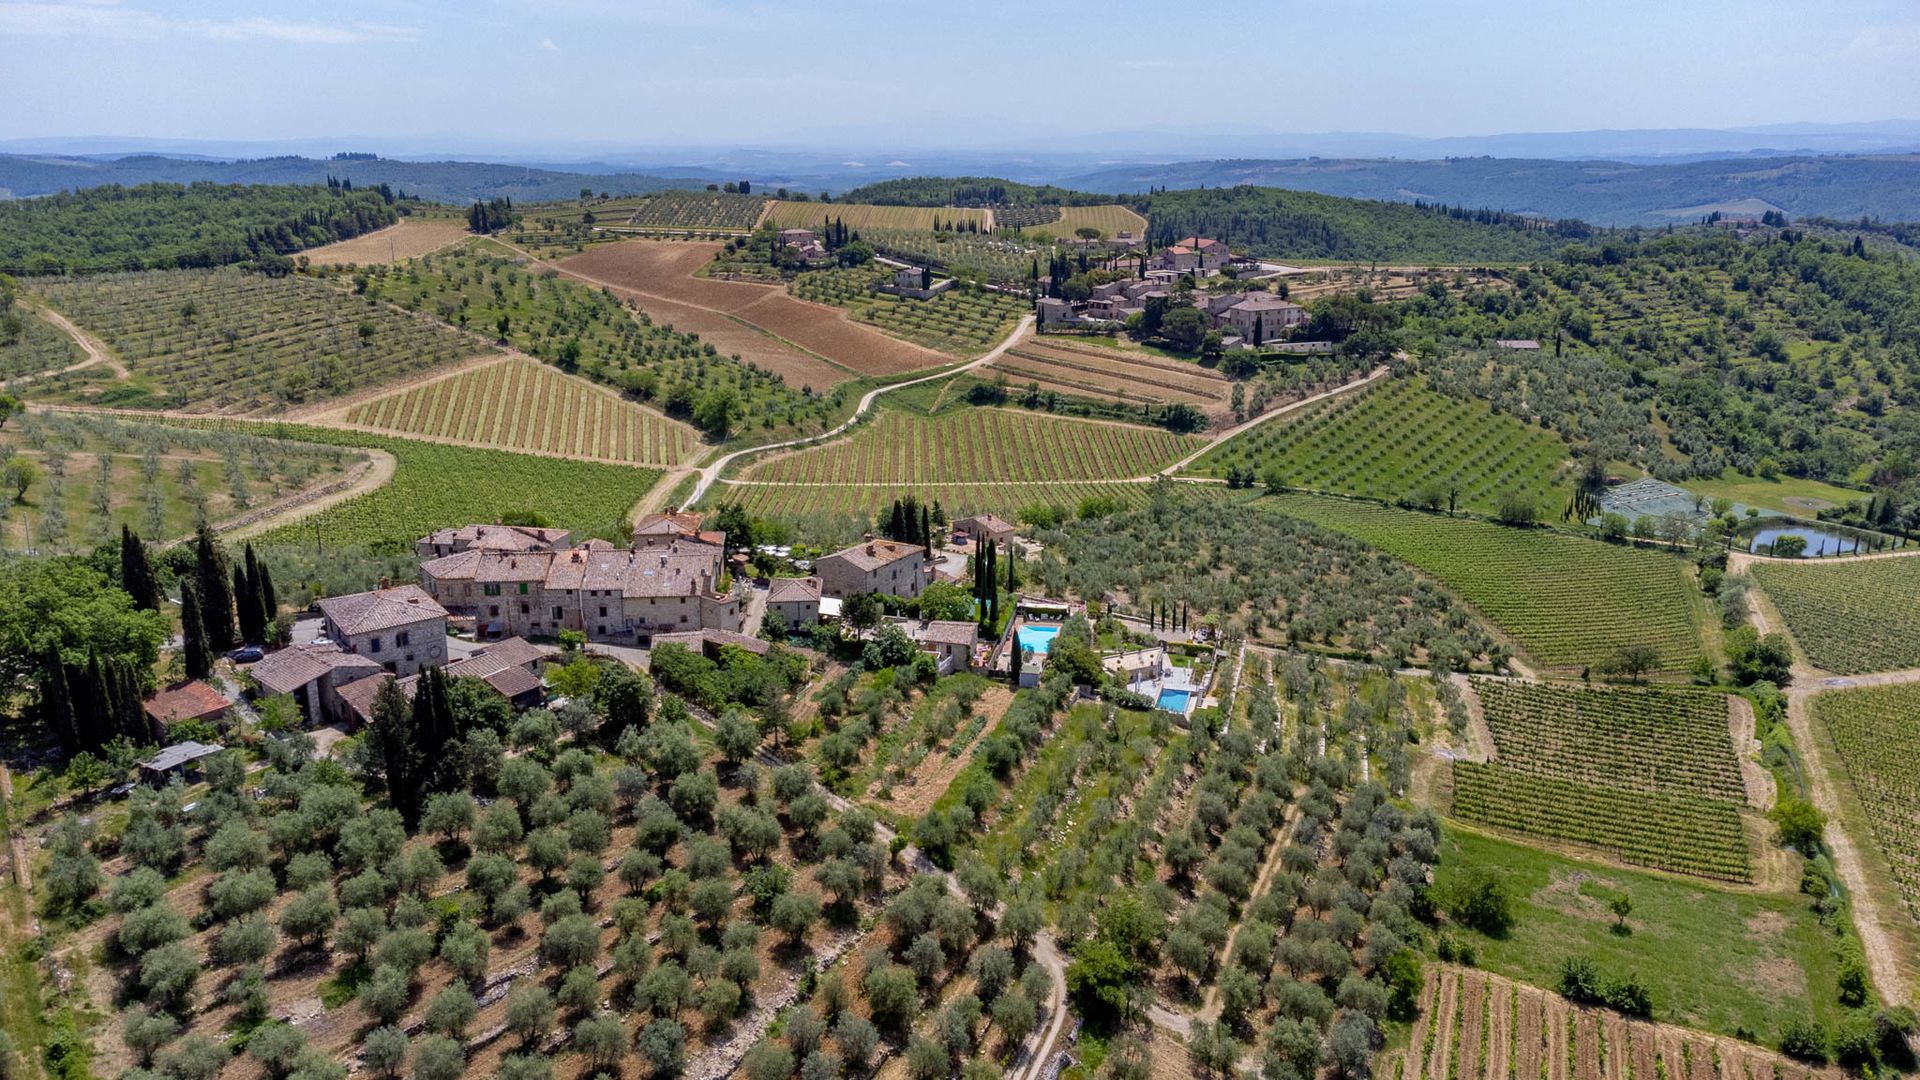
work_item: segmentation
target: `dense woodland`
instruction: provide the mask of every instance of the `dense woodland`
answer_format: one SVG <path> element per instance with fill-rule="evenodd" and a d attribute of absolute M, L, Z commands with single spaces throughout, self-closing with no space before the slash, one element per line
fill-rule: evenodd
<path fill-rule="evenodd" d="M 392 188 L 358 189 L 330 178 L 326 185 L 288 186 L 150 183 L 131 188 L 111 185 L 28 200 L 0 201 L 0 270 L 17 275 L 222 266 L 266 255 L 283 255 L 349 238 L 397 222 L 401 209 Z"/>
<path fill-rule="evenodd" d="M 923 207 L 1013 207 L 1096 205 L 1114 202 L 1113 197 L 1048 185 L 1032 185 L 991 177 L 915 177 L 881 181 L 849 190 L 838 197 L 840 202 Z"/>

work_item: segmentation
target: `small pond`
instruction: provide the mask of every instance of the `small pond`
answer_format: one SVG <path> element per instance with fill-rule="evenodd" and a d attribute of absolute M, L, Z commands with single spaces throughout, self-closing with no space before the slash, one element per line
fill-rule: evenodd
<path fill-rule="evenodd" d="M 1805 548 L 1800 556 L 1809 558 L 1854 552 L 1856 544 L 1863 553 L 1871 548 L 1869 542 L 1816 526 L 1795 524 L 1764 525 L 1754 531 L 1749 539 L 1749 550 L 1758 554 L 1772 554 L 1776 539 L 1785 536 L 1797 536 L 1805 542 Z"/>

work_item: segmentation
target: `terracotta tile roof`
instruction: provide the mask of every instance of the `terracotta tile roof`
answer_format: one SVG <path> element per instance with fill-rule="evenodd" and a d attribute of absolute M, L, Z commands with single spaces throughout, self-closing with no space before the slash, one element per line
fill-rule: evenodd
<path fill-rule="evenodd" d="M 271 653 L 251 666 L 249 673 L 263 688 L 273 693 L 291 693 L 336 670 L 355 675 L 369 674 L 380 669 L 380 664 L 357 655 L 347 653 L 336 646 L 297 645 Z"/>
<path fill-rule="evenodd" d="M 502 666 L 521 666 L 550 658 L 555 654 L 555 650 L 535 644 L 519 637 L 512 637 L 490 644 L 476 656 Z"/>
<path fill-rule="evenodd" d="M 715 629 L 700 630 L 652 635 L 652 648 L 667 644 L 677 644 L 697 652 L 703 651 L 705 645 L 709 643 L 718 646 L 734 645 L 760 656 L 769 652 L 769 642 L 735 632 Z"/>
<path fill-rule="evenodd" d="M 147 715 L 163 725 L 186 719 L 210 718 L 226 711 L 231 704 L 218 690 L 202 680 L 191 680 L 175 684 L 157 693 L 143 704 Z"/>
<path fill-rule="evenodd" d="M 353 635 L 384 630 L 433 618 L 446 618 L 447 612 L 421 586 L 409 584 L 386 589 L 328 598 L 318 602 L 325 617 L 344 634 Z"/>
<path fill-rule="evenodd" d="M 1261 292 L 1242 293 L 1242 299 L 1231 307 L 1235 309 L 1260 311 L 1267 310 L 1280 310 L 1299 309 L 1298 305 L 1271 293 Z"/>
<path fill-rule="evenodd" d="M 817 578 L 806 578 L 777 578 L 772 581 L 769 588 L 768 603 L 817 602 L 822 596 L 822 582 Z"/>
<path fill-rule="evenodd" d="M 372 721 L 374 702 L 383 683 L 394 678 L 393 673 L 383 672 L 340 686 L 336 691 L 342 702 L 349 707 L 363 723 Z M 400 688 L 409 701 L 413 698 L 418 677 L 410 676 L 400 680 Z"/>
<path fill-rule="evenodd" d="M 909 635 L 913 640 L 926 643 L 971 646 L 977 639 L 977 626 L 971 621 L 931 620 L 915 624 L 909 624 L 907 628 Z"/>
<path fill-rule="evenodd" d="M 528 693 L 543 689 L 544 684 L 541 678 L 523 667 L 509 666 L 484 677 L 484 681 L 503 696 L 510 699 Z"/>
<path fill-rule="evenodd" d="M 976 524 L 988 531 L 993 532 L 1016 531 L 1016 526 L 990 513 L 984 513 L 962 519 L 955 525 Z"/>
<path fill-rule="evenodd" d="M 823 559 L 841 559 L 863 572 L 870 572 L 906 558 L 925 554 L 921 545 L 885 540 L 873 540 L 860 543 L 823 557 Z"/>
<path fill-rule="evenodd" d="M 568 530 L 542 527 L 475 524 L 439 530 L 422 539 L 425 543 L 436 546 L 454 546 L 472 549 L 511 551 L 546 550 L 565 543 L 569 535 Z"/>

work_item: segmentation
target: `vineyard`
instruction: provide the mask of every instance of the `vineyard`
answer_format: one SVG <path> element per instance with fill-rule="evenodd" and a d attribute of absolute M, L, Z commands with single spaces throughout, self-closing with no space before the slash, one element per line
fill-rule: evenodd
<path fill-rule="evenodd" d="M 375 269 L 368 277 L 367 293 L 464 327 L 499 334 L 504 323 L 506 340 L 526 354 L 554 363 L 572 361 L 581 375 L 611 385 L 677 415 L 688 415 L 707 394 L 732 395 L 729 431 L 819 430 L 835 406 L 753 363 L 723 355 L 709 342 L 654 321 L 604 289 L 591 287 L 550 271 L 531 272 L 518 257 L 501 256 L 496 245 L 472 245 L 459 251 L 429 256 L 398 270 Z"/>
<path fill-rule="evenodd" d="M 62 369 L 83 359 L 83 354 L 69 335 L 27 310 L 17 310 L 0 318 L 0 381 Z"/>
<path fill-rule="evenodd" d="M 1045 507 L 1055 517 L 1061 509 L 1071 516 L 1085 505 L 1135 507 L 1146 503 L 1150 485 L 1125 483 L 1071 482 L 1011 484 L 1004 482 L 901 482 L 892 484 L 815 486 L 725 481 L 711 489 L 705 504 L 738 503 L 754 515 L 791 521 L 815 519 L 821 524 L 809 533 L 837 537 L 847 544 L 858 538 L 893 501 L 912 495 L 929 504 L 938 502 L 947 516 L 958 517 L 991 512 L 1013 521 L 1032 507 Z"/>
<path fill-rule="evenodd" d="M 1354 536 L 1442 580 L 1517 641 L 1538 663 L 1566 671 L 1608 663 L 1627 645 L 1649 645 L 1657 651 L 1660 671 L 1684 672 L 1703 648 L 1695 588 L 1682 560 L 1665 553 L 1613 545 L 1541 529 L 1525 529 L 1388 508 L 1374 504 L 1309 495 L 1285 494 L 1267 500 L 1280 511 Z"/>
<path fill-rule="evenodd" d="M 1437 966 L 1428 969 L 1408 1045 L 1383 1052 L 1372 1073 L 1383 1080 L 1535 1080 L 1811 1080 L 1842 1075 L 1836 1070 L 1815 1068 L 1746 1042 L 1717 1038 L 1681 1027 L 1629 1018 L 1618 1012 L 1577 1007 L 1560 995 L 1473 969 Z"/>
<path fill-rule="evenodd" d="M 0 501 L 0 548 L 48 552 L 84 550 L 117 538 L 123 525 L 149 540 L 166 541 L 190 534 L 202 520 L 218 523 L 266 506 L 288 496 L 333 482 L 365 457 L 351 450 L 260 437 L 239 432 L 210 431 L 91 413 L 26 413 L 8 425 L 0 437 L 0 458 L 31 463 L 34 472 L 21 499 L 10 489 Z"/>
<path fill-rule="evenodd" d="M 997 230 L 1007 230 L 1022 229 L 1046 225 L 1058 221 L 1061 216 L 1061 207 L 1038 205 L 1036 206 L 1018 206 L 995 208 L 994 213 L 995 226 Z"/>
<path fill-rule="evenodd" d="M 503 236 L 509 242 L 542 258 L 559 258 L 585 251 L 588 246 L 627 239 L 627 234 L 611 231 L 606 226 L 622 226 L 646 203 L 646 196 L 590 200 L 583 203 L 552 203 L 520 208 L 520 218 Z"/>
<path fill-rule="evenodd" d="M 944 352 L 963 356 L 986 350 L 1004 336 L 1027 310 L 1024 300 L 1003 293 L 959 285 L 925 301 L 873 291 L 872 285 L 892 278 L 891 268 L 871 266 L 817 271 L 800 275 L 788 288 L 799 299 L 847 308 L 855 319 L 873 325 L 893 335 Z"/>
<path fill-rule="evenodd" d="M 301 521 L 283 526 L 265 535 L 268 543 L 343 545 L 409 550 L 414 539 L 439 528 L 466 523 L 496 521 L 509 514 L 536 512 L 558 527 L 571 529 L 577 539 L 609 535 L 661 475 L 657 472 L 633 467 L 394 438 L 365 433 L 277 423 L 261 429 L 272 436 L 345 446 L 362 446 L 388 451 L 397 461 L 393 479 L 383 487 L 329 507 Z"/>
<path fill-rule="evenodd" d="M 949 223 L 972 222 L 985 229 L 986 213 L 980 209 L 919 207 L 775 201 L 766 221 L 777 228 L 802 228 L 819 229 L 828 221 L 844 224 L 847 228 L 865 234 L 874 229 L 897 230 L 931 233 L 937 220 L 944 228 Z"/>
<path fill-rule="evenodd" d="M 1453 814 L 1466 820 L 1534 836 L 1578 843 L 1598 848 L 1628 863 L 1725 880 L 1748 881 L 1753 875 L 1738 809 L 1730 803 L 1678 793 L 1637 791 L 1555 778 L 1502 764 L 1453 761 Z"/>
<path fill-rule="evenodd" d="M 1100 348 L 1059 339 L 1029 338 L 994 361 L 987 370 L 1003 374 L 1010 383 L 1023 386 L 1036 383 L 1041 389 L 1127 404 L 1193 404 L 1215 420 L 1229 414 L 1230 382 L 1210 369 L 1161 357 L 1153 353 Z"/>
<path fill-rule="evenodd" d="M 1898 557 L 1833 563 L 1756 561 L 1752 566 L 1753 577 L 1780 612 L 1796 642 L 1815 666 L 1842 675 L 1920 667 L 1920 557 Z"/>
<path fill-rule="evenodd" d="M 1006 409 L 975 408 L 928 418 L 886 408 L 847 439 L 774 457 L 747 470 L 743 480 L 789 484 L 848 485 L 1052 482 L 1123 479 L 1148 474 L 1201 444 L 1197 439 L 1150 428 L 1054 418 Z"/>
<path fill-rule="evenodd" d="M 247 413 L 324 399 L 409 376 L 456 359 L 488 351 L 466 335 L 306 277 L 272 277 L 227 269 L 110 274 L 35 285 L 48 302 L 83 328 L 102 338 L 128 365 L 136 379 L 156 383 L 160 390 L 140 401 L 121 393 L 112 404 L 178 408 L 201 412 Z"/>
<path fill-rule="evenodd" d="M 641 230 L 684 232 L 748 232 L 759 221 L 767 200 L 759 196 L 716 192 L 669 190 L 652 196 L 634 212 L 627 225 Z"/>
<path fill-rule="evenodd" d="M 1826 692 L 1813 698 L 1813 715 L 1831 734 L 1856 796 L 1863 808 L 1874 839 L 1890 867 L 1908 915 L 1920 920 L 1920 685 L 1910 684 Z"/>
<path fill-rule="evenodd" d="M 862 238 L 881 253 L 916 263 L 931 264 L 956 276 L 1024 287 L 1033 279 L 1036 267 L 1043 269 L 1054 250 L 1014 236 L 1002 237 L 997 234 L 939 233 L 898 229 L 862 230 Z"/>
<path fill-rule="evenodd" d="M 401 434 L 480 442 L 497 447 L 637 464 L 670 466 L 679 462 L 698 444 L 693 430 L 640 407 L 614 393 L 536 362 L 510 360 L 469 370 L 356 405 L 344 416 L 347 422 Z"/>
<path fill-rule="evenodd" d="M 1508 766 L 1553 777 L 1637 791 L 1683 793 L 1739 804 L 1746 799 L 1738 762 L 1729 733 L 1728 698 L 1720 692 L 1695 688 L 1605 689 L 1583 686 L 1482 679 L 1474 682 L 1494 743 L 1496 759 Z"/>
<path fill-rule="evenodd" d="M 1559 511 L 1572 493 L 1566 476 L 1572 452 L 1556 435 L 1493 412 L 1485 405 L 1435 393 L 1418 379 L 1391 379 L 1371 389 L 1309 407 L 1282 424 L 1264 425 L 1212 450 L 1192 467 L 1205 476 L 1224 477 L 1229 469 L 1249 470 L 1263 478 L 1276 471 L 1286 486 L 1355 494 L 1385 501 L 1417 501 L 1433 506 L 1492 512 L 1503 499 L 1517 494 L 1531 500 L 1543 517 Z"/>

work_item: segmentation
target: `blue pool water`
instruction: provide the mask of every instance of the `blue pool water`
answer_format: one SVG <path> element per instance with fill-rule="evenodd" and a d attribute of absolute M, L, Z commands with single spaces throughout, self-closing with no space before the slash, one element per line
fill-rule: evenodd
<path fill-rule="evenodd" d="M 1772 554 L 1774 541 L 1782 536 L 1797 536 L 1806 542 L 1802 557 L 1813 557 L 1851 552 L 1856 545 L 1855 541 L 1837 533 L 1809 526 L 1788 525 L 1761 527 L 1750 538 L 1750 550 L 1763 554 Z M 1861 551 L 1867 550 L 1868 545 L 1863 542 L 1858 545 Z"/>
<path fill-rule="evenodd" d="M 1158 696 L 1157 707 L 1162 710 L 1182 714 L 1186 713 L 1191 696 L 1191 692 L 1186 690 L 1163 689 Z"/>
<path fill-rule="evenodd" d="M 1017 632 L 1018 645 L 1022 651 L 1031 651 L 1037 655 L 1044 655 L 1049 652 L 1052 639 L 1060 633 L 1060 628 L 1055 626 L 1046 626 L 1024 625 Z"/>

